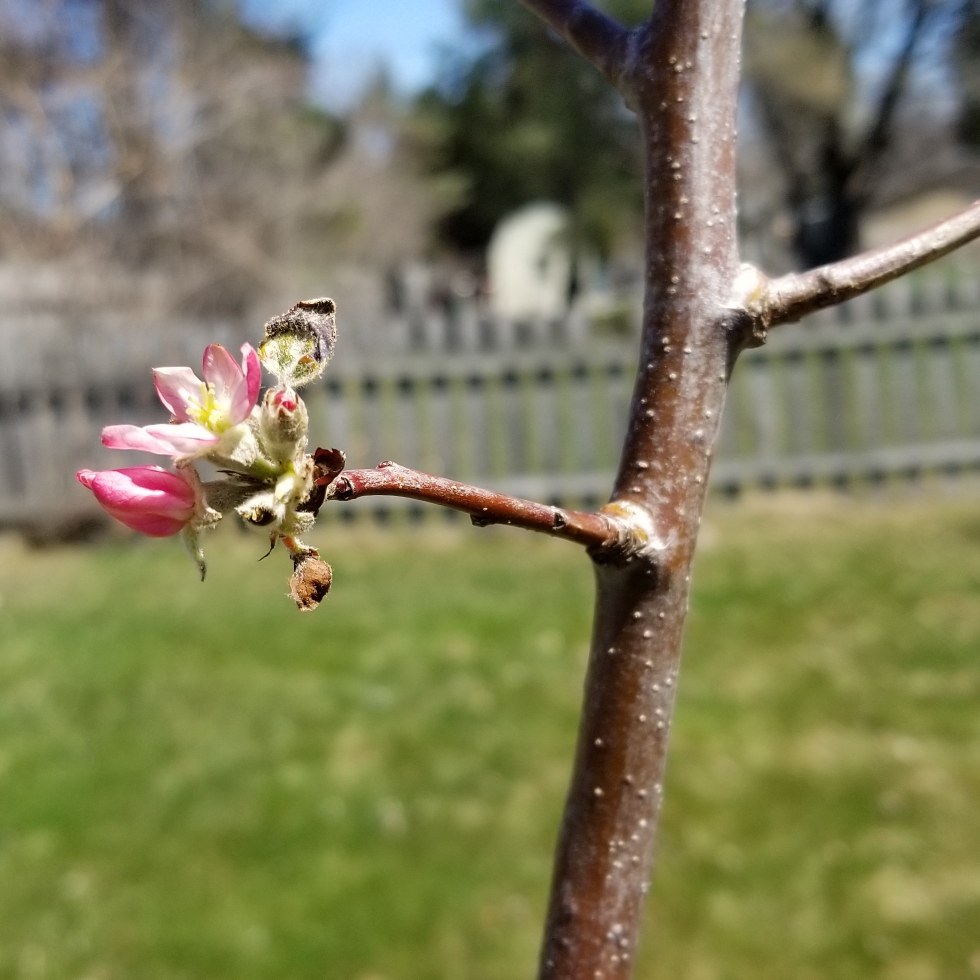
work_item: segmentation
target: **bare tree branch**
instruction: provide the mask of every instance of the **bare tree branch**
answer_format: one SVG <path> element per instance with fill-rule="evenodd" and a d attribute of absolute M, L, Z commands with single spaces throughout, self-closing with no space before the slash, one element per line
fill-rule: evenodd
<path fill-rule="evenodd" d="M 327 499 L 346 501 L 368 496 L 399 496 L 451 508 L 469 514 L 475 525 L 504 524 L 568 539 L 598 551 L 637 551 L 650 542 L 638 540 L 634 523 L 624 514 L 585 513 L 533 502 L 424 473 L 387 461 L 374 469 L 346 470 L 327 488 Z"/>
<path fill-rule="evenodd" d="M 766 327 L 796 321 L 810 313 L 841 303 L 871 290 L 937 259 L 980 236 L 980 200 L 959 213 L 897 243 L 801 273 L 789 274 L 767 282 L 745 277 L 745 308 Z"/>
<path fill-rule="evenodd" d="M 621 76 L 627 60 L 630 32 L 616 21 L 582 0 L 521 0 L 526 6 L 572 46 L 578 52 L 598 69 L 613 86 L 619 88 Z"/>

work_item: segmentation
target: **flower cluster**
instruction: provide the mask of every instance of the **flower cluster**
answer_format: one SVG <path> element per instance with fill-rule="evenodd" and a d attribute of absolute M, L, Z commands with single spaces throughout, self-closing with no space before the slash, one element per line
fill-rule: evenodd
<path fill-rule="evenodd" d="M 259 350 L 243 344 L 240 364 L 224 347 L 212 343 L 203 354 L 202 380 L 188 367 L 164 367 L 153 370 L 157 395 L 173 417 L 169 424 L 108 426 L 103 430 L 102 443 L 109 448 L 136 450 L 172 457 L 173 470 L 148 465 L 98 472 L 83 470 L 76 475 L 109 514 L 134 530 L 156 538 L 181 534 L 204 577 L 205 565 L 200 532 L 215 525 L 226 514 L 234 510 L 246 523 L 269 532 L 272 549 L 281 540 L 294 561 L 291 593 L 301 609 L 314 609 L 330 587 L 331 569 L 300 537 L 312 527 L 328 486 L 342 470 L 346 459 L 339 450 L 320 450 L 307 455 L 308 412 L 295 389 L 321 376 L 336 342 L 335 305 L 329 298 L 300 302 L 287 313 L 268 322 Z M 220 479 L 204 482 L 194 464 L 204 460 L 217 468 Z M 278 380 L 260 400 L 262 365 Z"/>

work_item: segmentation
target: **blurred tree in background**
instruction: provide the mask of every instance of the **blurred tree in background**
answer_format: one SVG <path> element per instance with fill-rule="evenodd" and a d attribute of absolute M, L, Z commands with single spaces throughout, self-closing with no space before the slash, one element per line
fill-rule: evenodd
<path fill-rule="evenodd" d="M 957 121 L 957 134 L 964 144 L 974 151 L 980 150 L 980 2 L 976 0 L 964 0 L 963 20 L 955 42 L 954 51 L 955 62 L 954 67 L 961 86 L 962 100 Z"/>
<path fill-rule="evenodd" d="M 869 209 L 918 192 L 954 175 L 965 161 L 956 153 L 954 117 L 964 94 L 964 81 L 951 62 L 952 49 L 967 20 L 964 0 L 749 0 L 745 37 L 745 135 L 763 144 L 769 161 L 757 182 L 769 191 L 742 221 L 756 230 L 780 212 L 789 225 L 785 232 L 798 265 L 808 267 L 843 258 L 858 248 L 861 218 Z"/>
<path fill-rule="evenodd" d="M 427 164 L 434 172 L 454 175 L 458 183 L 458 201 L 439 222 L 438 233 L 444 245 L 466 252 L 482 252 L 498 220 L 509 212 L 530 201 L 549 200 L 569 208 L 576 242 L 607 256 L 624 237 L 637 230 L 641 219 L 640 148 L 636 123 L 619 96 L 602 78 L 521 5 L 509 0 L 470 0 L 465 7 L 470 22 L 486 42 L 477 58 L 448 59 L 438 84 L 420 96 L 417 107 Z M 649 12 L 649 4 L 635 0 L 620 0 L 605 6 L 627 22 L 637 22 Z"/>
<path fill-rule="evenodd" d="M 742 119 L 743 233 L 760 241 L 770 264 L 810 266 L 833 260 L 857 249 L 861 218 L 870 209 L 932 187 L 962 170 L 965 161 L 956 137 L 958 107 L 980 104 L 980 33 L 973 0 L 749 0 Z M 441 80 L 418 100 L 428 167 L 457 177 L 459 198 L 438 226 L 442 242 L 455 249 L 481 250 L 501 216 L 529 201 L 547 199 L 569 207 L 578 239 L 604 255 L 635 230 L 641 214 L 639 132 L 619 96 L 552 34 L 512 0 L 471 0 L 465 5 L 470 22 L 486 41 L 479 57 L 447 61 Z M 649 4 L 640 0 L 611 0 L 603 6 L 625 23 L 636 23 L 649 14 Z"/>
<path fill-rule="evenodd" d="M 274 309 L 290 303 L 297 290 L 322 289 L 323 269 L 338 260 L 393 265 L 423 248 L 431 221 L 430 198 L 401 140 L 400 121 L 383 86 L 376 86 L 345 119 L 311 105 L 307 92 L 309 57 L 303 37 L 276 37 L 249 27 L 230 0 L 0 0 L 0 261 L 53 269 L 67 283 L 66 267 L 86 266 L 93 308 L 111 306 L 109 282 L 141 294 L 133 303 L 184 316 L 245 316 L 257 304 Z M 64 289 L 79 303 L 83 289 Z"/>
<path fill-rule="evenodd" d="M 338 121 L 304 103 L 306 58 L 298 42 L 260 36 L 243 25 L 228 5 L 197 0 L 62 0 L 43 4 L 4 0 L 0 74 L 0 248 L 4 255 L 48 259 L 80 251 L 133 271 L 151 267 L 169 270 L 169 280 L 180 284 L 172 306 L 183 313 L 240 314 L 261 287 L 294 233 L 309 199 L 310 178 L 337 153 L 344 129 Z"/>
<path fill-rule="evenodd" d="M 103 308 L 110 281 L 132 285 L 155 277 L 150 293 L 166 312 L 190 316 L 243 316 L 282 305 L 291 295 L 343 279 L 339 269 L 372 268 L 380 279 L 424 255 L 429 244 L 479 262 L 494 227 L 509 212 L 532 201 L 549 200 L 569 209 L 573 250 L 599 256 L 638 256 L 642 205 L 639 134 L 632 114 L 596 73 L 514 0 L 463 0 L 478 44 L 476 54 L 447 54 L 437 82 L 407 107 L 380 81 L 342 118 L 315 107 L 308 98 L 309 53 L 302 36 L 272 36 L 247 25 L 235 0 L 0 0 L 0 262 L 86 264 L 99 290 L 91 305 Z M 980 4 L 975 0 L 749 0 L 741 129 L 741 218 L 747 256 L 770 267 L 817 264 L 854 251 L 867 212 L 952 180 L 975 192 L 980 129 Z M 607 0 L 606 9 L 628 24 L 649 14 L 649 0 Z"/>

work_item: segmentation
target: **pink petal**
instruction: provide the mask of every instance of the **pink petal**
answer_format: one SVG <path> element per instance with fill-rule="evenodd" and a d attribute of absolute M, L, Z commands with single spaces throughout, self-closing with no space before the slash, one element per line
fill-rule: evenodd
<path fill-rule="evenodd" d="M 193 512 L 195 501 L 195 490 L 181 475 L 157 466 L 149 465 L 95 472 L 87 470 L 79 471 L 78 480 L 94 491 L 104 505 L 121 510 L 144 511 L 150 510 L 167 516 L 186 518 Z"/>
<path fill-rule="evenodd" d="M 248 408 L 245 417 L 249 414 L 257 402 L 261 384 L 261 365 L 257 353 L 248 343 L 242 345 L 241 351 L 242 355 L 242 370 L 246 381 Z"/>
<path fill-rule="evenodd" d="M 186 409 L 191 399 L 199 400 L 201 396 L 201 382 L 189 367 L 162 367 L 153 370 L 154 382 L 159 398 L 166 408 L 181 422 L 191 421 Z"/>
<path fill-rule="evenodd" d="M 237 387 L 244 381 L 243 370 L 230 354 L 221 344 L 209 344 L 205 351 L 203 359 L 203 373 L 205 380 L 213 385 L 216 396 L 220 399 L 228 398 Z"/>
<path fill-rule="evenodd" d="M 193 455 L 219 442 L 219 436 L 194 423 L 182 423 L 180 424 L 160 424 L 141 427 L 130 425 L 119 425 L 104 427 L 102 435 L 102 442 L 107 448 L 139 450 L 161 455 L 182 456 Z"/>
<path fill-rule="evenodd" d="M 164 537 L 178 533 L 191 519 L 195 510 L 195 490 L 181 476 L 156 466 L 142 466 L 123 469 L 97 472 L 82 470 L 76 475 L 80 482 L 92 490 L 99 504 L 112 516 L 130 528 L 153 537 Z"/>
<path fill-rule="evenodd" d="M 136 531 L 150 537 L 169 537 L 181 532 L 188 522 L 178 520 L 164 516 L 152 515 L 124 515 L 116 513 L 107 508 L 107 512 L 117 520 Z"/>
<path fill-rule="evenodd" d="M 236 426 L 247 417 L 254 403 L 249 403 L 249 382 L 243 370 L 222 345 L 212 344 L 207 347 L 204 356 L 203 372 L 206 380 L 214 386 L 216 398 L 228 404 L 228 423 Z"/>

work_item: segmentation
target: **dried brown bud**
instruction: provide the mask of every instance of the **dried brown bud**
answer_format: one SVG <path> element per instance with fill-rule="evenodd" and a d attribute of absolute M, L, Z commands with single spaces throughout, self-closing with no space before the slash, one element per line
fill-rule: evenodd
<path fill-rule="evenodd" d="M 307 554 L 294 556 L 294 574 L 289 578 L 290 594 L 300 611 L 311 611 L 317 608 L 329 591 L 332 579 L 332 568 L 313 551 Z"/>
<path fill-rule="evenodd" d="M 335 448 L 329 449 L 317 448 L 313 454 L 315 467 L 314 472 L 314 478 L 318 484 L 329 485 L 343 470 L 346 464 L 346 456 L 344 452 Z"/>
<path fill-rule="evenodd" d="M 297 507 L 297 511 L 311 513 L 316 516 L 326 497 L 327 488 L 343 470 L 346 464 L 346 456 L 342 451 L 335 449 L 326 449 L 318 448 L 313 455 L 314 464 L 313 475 L 313 486 L 307 498 Z"/>

